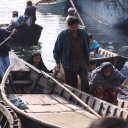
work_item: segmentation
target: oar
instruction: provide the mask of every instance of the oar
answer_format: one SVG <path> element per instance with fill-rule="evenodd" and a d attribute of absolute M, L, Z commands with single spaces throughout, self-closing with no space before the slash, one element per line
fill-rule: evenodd
<path fill-rule="evenodd" d="M 1 46 L 13 37 L 11 37 L 12 35 L 11 33 L 11 35 L 7 37 L 4 41 L 0 43 L 0 47 Z"/>
<path fill-rule="evenodd" d="M 42 74 L 46 76 L 52 80 L 56 83 L 57 83 L 57 85 L 61 87 L 65 90 L 74 98 L 82 105 L 86 108 L 97 117 L 100 118 L 102 117 L 98 114 L 90 107 L 77 96 L 70 90 L 67 88 L 62 84 L 55 79 L 51 76 L 43 71 L 41 71 Z"/>
<path fill-rule="evenodd" d="M 76 11 L 78 17 L 81 23 L 81 25 L 85 27 L 86 29 L 86 27 L 81 17 L 74 4 L 73 0 L 70 0 L 70 2 L 72 6 Z"/>

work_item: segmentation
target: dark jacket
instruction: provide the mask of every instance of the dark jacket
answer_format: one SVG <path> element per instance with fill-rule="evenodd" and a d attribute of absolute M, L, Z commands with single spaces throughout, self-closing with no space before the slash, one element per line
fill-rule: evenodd
<path fill-rule="evenodd" d="M 0 56 L 4 56 L 2 57 L 8 56 L 10 49 L 8 45 L 7 46 L 7 42 L 6 42 L 0 46 Z M 0 45 L 11 33 L 10 32 L 5 30 L 6 29 L 0 29 Z"/>
<path fill-rule="evenodd" d="M 53 55 L 55 60 L 57 64 L 62 63 L 63 67 L 63 68 L 67 69 L 65 68 L 69 68 L 69 64 L 68 59 L 69 51 L 70 43 L 69 30 L 67 29 L 65 30 L 64 30 L 59 34 L 55 43 L 54 49 L 53 51 Z M 87 30 L 82 29 L 78 29 L 78 30 L 82 36 L 83 42 L 84 52 L 84 56 L 87 63 L 88 65 L 89 61 L 89 57 L 88 42 L 88 35 L 86 31 Z"/>
<path fill-rule="evenodd" d="M 28 19 L 28 17 L 32 17 L 32 22 L 35 23 L 36 19 L 36 7 L 34 6 L 27 6 L 25 10 L 24 16 L 25 15 Z"/>

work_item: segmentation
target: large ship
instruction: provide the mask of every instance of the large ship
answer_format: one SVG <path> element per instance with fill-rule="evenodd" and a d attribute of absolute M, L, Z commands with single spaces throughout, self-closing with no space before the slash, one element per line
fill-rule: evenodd
<path fill-rule="evenodd" d="M 92 17 L 96 20 L 108 25 L 112 26 L 128 28 L 128 0 L 74 0 L 76 5 L 82 12 L 87 14 L 88 15 Z"/>

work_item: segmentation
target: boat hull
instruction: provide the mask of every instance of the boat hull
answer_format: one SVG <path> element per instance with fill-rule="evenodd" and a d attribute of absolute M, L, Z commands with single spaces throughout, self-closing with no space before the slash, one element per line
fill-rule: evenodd
<path fill-rule="evenodd" d="M 42 29 L 42 27 L 36 24 L 30 27 L 26 26 L 19 26 L 21 27 L 17 28 L 17 32 L 12 41 L 18 43 L 37 43 L 40 37 Z"/>
<path fill-rule="evenodd" d="M 124 0 L 114 0 L 113 2 L 110 0 L 75 0 L 75 3 L 78 8 L 84 13 L 85 13 L 90 16 L 94 18 L 94 19 L 103 23 L 104 24 L 117 27 L 124 28 L 128 27 L 128 2 Z"/>
<path fill-rule="evenodd" d="M 66 1 L 61 1 L 63 2 L 59 1 L 61 2 L 57 1 L 59 2 L 45 3 L 39 3 L 37 6 L 37 10 L 38 8 L 40 12 L 45 13 L 51 13 L 60 12 L 58 13 L 63 12 L 64 12 L 65 8 Z"/>

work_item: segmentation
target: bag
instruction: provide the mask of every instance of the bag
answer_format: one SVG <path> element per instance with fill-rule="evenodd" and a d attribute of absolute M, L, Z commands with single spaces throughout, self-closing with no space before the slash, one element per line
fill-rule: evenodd
<path fill-rule="evenodd" d="M 32 24 L 32 17 L 29 17 L 27 18 L 25 23 L 29 26 L 33 25 Z"/>

